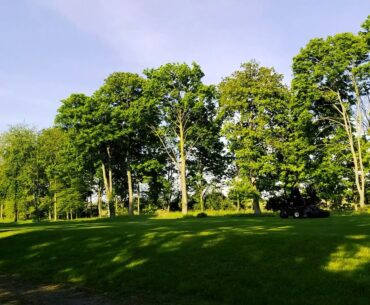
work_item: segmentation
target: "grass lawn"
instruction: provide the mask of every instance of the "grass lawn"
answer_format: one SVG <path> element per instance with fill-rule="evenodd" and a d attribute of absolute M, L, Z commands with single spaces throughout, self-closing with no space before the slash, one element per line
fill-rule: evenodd
<path fill-rule="evenodd" d="M 114 219 L 33 224 L 0 224 L 0 272 L 19 274 L 27 280 L 38 283 L 71 283 L 114 295 L 117 299 L 136 298 L 138 304 L 192 304 L 196 305 L 219 304 L 236 304 L 287 305 L 292 304 L 339 305 L 370 304 L 370 215 L 354 216 L 334 216 L 327 219 L 309 219 L 297 220 L 274 217 L 240 217 L 224 216 L 203 218 L 158 219 L 141 216 L 133 218 L 125 217 Z"/>

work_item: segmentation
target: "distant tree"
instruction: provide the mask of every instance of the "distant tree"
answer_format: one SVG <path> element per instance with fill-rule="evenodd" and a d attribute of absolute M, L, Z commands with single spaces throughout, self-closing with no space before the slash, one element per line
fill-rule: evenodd
<path fill-rule="evenodd" d="M 45 174 L 44 180 L 46 185 L 47 191 L 44 195 L 44 201 L 52 203 L 53 217 L 56 221 L 59 215 L 63 212 L 69 215 L 80 208 L 81 203 L 87 195 L 89 186 L 88 175 L 84 167 L 84 163 L 78 155 L 72 144 L 68 133 L 56 127 L 46 129 L 42 130 L 38 137 L 38 161 L 42 168 L 42 170 Z"/>
<path fill-rule="evenodd" d="M 47 178 L 47 185 L 51 199 L 53 203 L 53 213 L 54 221 L 58 220 L 58 194 L 62 189 L 63 187 L 61 182 L 62 170 L 65 166 L 68 166 L 63 158 L 63 150 L 67 144 L 67 138 L 65 133 L 61 129 L 55 128 L 50 128 L 43 130 L 38 138 L 38 147 L 39 157 L 38 159 L 41 163 Z"/>
<path fill-rule="evenodd" d="M 6 169 L 4 161 L 1 157 L 0 159 L 0 220 L 3 221 L 5 217 L 5 204 L 7 197 L 9 182 L 7 178 L 6 179 L 6 174 L 5 169 Z"/>
<path fill-rule="evenodd" d="M 29 214 L 29 209 L 32 199 L 31 199 L 34 180 L 34 176 L 37 171 L 35 167 L 34 157 L 36 149 L 36 139 L 37 135 L 34 130 L 22 125 L 18 125 L 12 127 L 2 135 L 0 147 L 1 148 L 0 155 L 3 179 L 6 179 L 6 185 L 3 191 L 6 190 L 6 197 L 13 207 L 13 211 L 14 221 L 17 222 L 19 218 L 20 213 Z"/>

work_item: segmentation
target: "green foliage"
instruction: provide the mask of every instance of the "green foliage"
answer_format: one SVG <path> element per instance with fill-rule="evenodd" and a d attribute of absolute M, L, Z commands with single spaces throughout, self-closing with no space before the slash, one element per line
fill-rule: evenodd
<path fill-rule="evenodd" d="M 358 202 L 362 209 L 369 200 L 370 144 L 369 140 L 370 120 L 370 17 L 367 17 L 358 33 L 341 33 L 323 38 L 313 38 L 293 59 L 293 77 L 291 89 L 283 84 L 283 77 L 272 68 L 261 66 L 255 61 L 246 62 L 217 86 L 203 84 L 204 73 L 198 63 L 168 63 L 154 69 L 145 69 L 143 75 L 126 72 L 111 73 L 90 97 L 81 93 L 71 95 L 62 101 L 55 119 L 55 126 L 38 132 L 25 126 L 12 127 L 1 135 L 0 152 L 0 218 L 27 218 L 40 219 L 53 216 L 55 220 L 71 214 L 95 215 L 97 210 L 100 216 L 133 213 L 134 204 L 144 211 L 166 210 L 172 211 L 181 209 L 184 215 L 189 207 L 203 211 L 222 209 L 239 210 L 252 205 L 255 212 L 261 213 L 260 202 L 272 197 L 288 198 L 294 188 L 306 195 L 312 189 L 330 208 L 340 209 Z"/>
<path fill-rule="evenodd" d="M 361 193 L 361 183 L 362 175 L 366 176 L 368 165 L 362 161 L 362 155 L 366 155 L 368 121 L 369 71 L 369 47 L 365 32 L 359 35 L 351 33 L 341 33 L 330 37 L 312 39 L 293 60 L 293 67 L 294 77 L 292 83 L 292 90 L 299 105 L 298 109 L 304 109 L 306 117 L 303 122 L 303 126 L 307 126 L 305 137 L 316 149 L 310 153 L 310 162 L 308 182 L 316 186 L 322 197 L 339 202 L 346 197 L 349 201 L 355 196 L 351 190 L 356 181 L 358 192 Z M 363 26 L 366 30 L 367 19 Z M 350 143 L 355 141 L 355 145 Z"/>
<path fill-rule="evenodd" d="M 34 183 L 37 178 L 38 169 L 35 162 L 36 150 L 36 133 L 34 130 L 30 129 L 25 126 L 19 125 L 10 128 L 8 132 L 4 133 L 1 138 L 0 150 L 1 170 L 3 171 L 2 175 L 5 180 L 2 184 L 3 196 L 7 198 L 7 203 L 12 205 L 12 209 L 10 208 L 7 209 L 8 213 L 11 211 L 13 217 L 16 222 L 20 215 L 27 218 L 29 217 L 28 208 L 32 203 L 32 191 Z"/>
<path fill-rule="evenodd" d="M 125 197 L 127 193 L 127 173 L 135 170 L 137 179 L 146 173 L 139 171 L 150 167 L 158 146 L 149 126 L 149 121 L 155 127 L 157 123 L 153 102 L 149 99 L 144 98 L 145 80 L 137 74 L 116 72 L 110 75 L 105 81 L 102 87 L 97 90 L 91 98 L 80 94 L 74 94 L 64 101 L 58 112 L 56 123 L 71 134 L 76 150 L 90 162 L 84 167 L 91 168 L 92 173 L 99 171 L 102 164 L 104 172 L 101 176 L 104 183 L 107 199 L 112 210 L 113 193 Z M 128 185 L 131 190 L 133 185 Z"/>
<path fill-rule="evenodd" d="M 183 213 L 187 214 L 187 176 L 189 169 L 185 163 L 194 163 L 192 176 L 198 175 L 197 181 L 199 189 L 205 174 L 209 172 L 216 173 L 211 163 L 221 154 L 222 146 L 218 136 L 220 124 L 217 118 L 217 106 L 215 102 L 216 92 L 214 86 L 207 86 L 202 83 L 203 73 L 198 64 L 194 63 L 190 67 L 186 64 L 167 64 L 155 69 L 148 69 L 144 71 L 148 79 L 148 96 L 155 101 L 161 124 L 154 129 L 170 159 L 178 168 L 181 188 Z"/>
<path fill-rule="evenodd" d="M 278 74 L 272 69 L 259 66 L 256 62 L 252 61 L 242 65 L 241 69 L 223 80 L 219 86 L 221 111 L 225 119 L 223 133 L 227 140 L 229 149 L 232 153 L 235 160 L 235 178 L 232 189 L 246 196 L 257 198 L 261 196 L 261 192 L 270 188 L 278 181 L 280 170 L 280 163 L 284 162 L 281 158 L 281 141 L 286 132 L 286 122 L 289 115 L 289 91 L 282 83 L 282 75 Z"/>
<path fill-rule="evenodd" d="M 80 208 L 87 190 L 83 177 L 83 173 L 79 172 L 79 159 L 70 149 L 70 140 L 67 134 L 56 128 L 46 129 L 39 133 L 24 126 L 15 126 L 2 135 L 0 173 L 1 177 L 0 192 L 2 203 L 5 203 L 5 217 L 12 217 L 17 221 L 19 217 L 39 219 L 50 212 L 55 201 L 54 196 L 58 193 L 58 205 L 53 214 L 58 214 L 67 208 L 75 210 Z"/>

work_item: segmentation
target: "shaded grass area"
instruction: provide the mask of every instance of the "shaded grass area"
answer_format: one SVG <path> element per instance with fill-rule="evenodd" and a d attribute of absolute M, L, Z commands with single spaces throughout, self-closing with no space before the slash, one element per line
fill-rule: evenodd
<path fill-rule="evenodd" d="M 29 281 L 44 283 L 70 283 L 111 295 L 118 299 L 136 299 L 138 304 L 275 304 L 368 304 L 370 295 L 370 215 L 354 216 L 336 216 L 326 219 L 313 219 L 297 220 L 272 217 L 220 217 L 172 219 L 153 219 L 149 217 L 122 218 L 101 220 L 16 225 L 0 224 L 0 272 L 18 274 Z"/>

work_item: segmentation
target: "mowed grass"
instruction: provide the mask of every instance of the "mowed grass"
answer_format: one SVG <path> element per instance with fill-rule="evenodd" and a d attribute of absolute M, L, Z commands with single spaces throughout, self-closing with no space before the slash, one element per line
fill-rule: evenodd
<path fill-rule="evenodd" d="M 264 304 L 295 304 L 336 305 L 370 304 L 370 215 L 334 216 L 327 219 L 311 219 L 297 220 L 274 217 L 246 217 L 224 216 L 203 218 L 159 219 L 143 217 L 113 219 L 34 224 L 0 224 L 0 272 L 19 275 L 28 280 L 37 283 L 69 283 L 94 289 L 99 293 L 106 293 L 120 300 L 134 299 L 137 304 Z"/>

